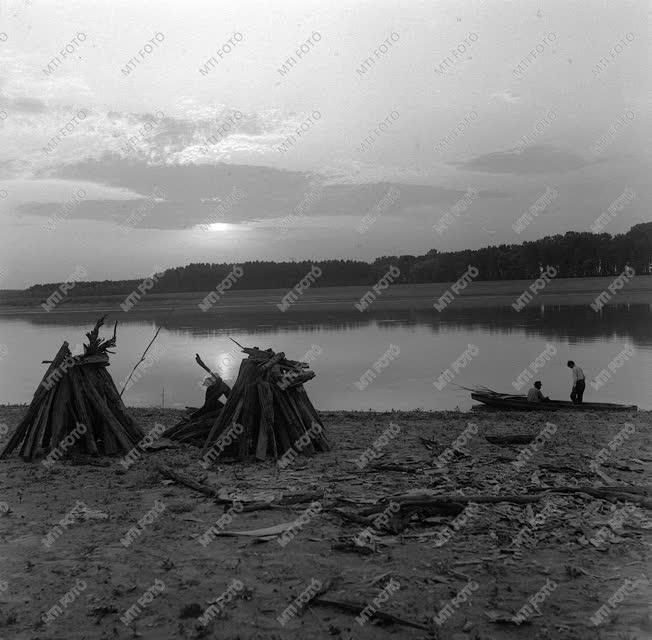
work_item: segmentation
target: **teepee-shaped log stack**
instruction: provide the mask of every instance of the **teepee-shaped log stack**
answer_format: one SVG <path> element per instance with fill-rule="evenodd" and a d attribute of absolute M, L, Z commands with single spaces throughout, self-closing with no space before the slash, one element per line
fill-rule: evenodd
<path fill-rule="evenodd" d="M 141 429 L 128 414 L 112 379 L 106 368 L 109 364 L 110 348 L 115 347 L 117 322 L 112 337 L 106 340 L 99 339 L 99 330 L 105 320 L 103 316 L 97 322 L 93 330 L 86 334 L 89 343 L 84 345 L 84 354 L 75 356 L 71 354 L 68 343 L 64 342 L 52 361 L 35 393 L 27 413 L 0 454 L 0 458 L 5 458 L 22 443 L 20 454 L 24 459 L 29 461 L 52 452 L 67 438 L 74 440 L 74 444 L 61 448 L 66 451 L 75 450 L 94 455 L 113 454 L 128 451 L 145 436 Z M 81 429 L 78 425 L 84 425 L 86 429 Z"/>
<path fill-rule="evenodd" d="M 322 423 L 302 384 L 316 376 L 308 364 L 286 359 L 284 353 L 243 347 L 242 351 L 249 356 L 241 362 L 237 379 L 220 414 L 213 425 L 204 444 L 204 457 L 210 451 L 229 457 L 245 458 L 252 455 L 262 460 L 268 457 L 278 458 L 292 449 L 303 455 L 330 450 Z"/>

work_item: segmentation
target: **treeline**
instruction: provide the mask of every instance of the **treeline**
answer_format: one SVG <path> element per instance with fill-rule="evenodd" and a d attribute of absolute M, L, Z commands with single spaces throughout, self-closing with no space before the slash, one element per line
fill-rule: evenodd
<path fill-rule="evenodd" d="M 253 261 L 240 263 L 244 274 L 232 284 L 231 289 L 293 288 L 309 271 L 315 263 L 323 272 L 312 286 L 319 287 L 375 284 L 393 264 L 400 269 L 400 276 L 394 280 L 403 283 L 449 282 L 457 280 L 471 264 L 479 271 L 478 280 L 535 279 L 547 266 L 556 269 L 558 277 L 616 276 L 630 265 L 638 275 L 652 273 L 652 222 L 635 225 L 627 233 L 617 235 L 569 232 L 521 244 L 491 246 L 479 249 L 450 252 L 429 251 L 426 255 L 383 256 L 371 262 L 348 260 L 334 260 L 287 262 Z M 196 263 L 181 267 L 167 269 L 150 290 L 157 292 L 211 291 L 232 274 L 233 264 Z M 128 294 L 143 280 L 122 280 L 124 281 L 78 282 L 69 292 L 69 296 Z M 48 297 L 59 283 L 33 285 L 26 291 L 29 295 Z"/>
<path fill-rule="evenodd" d="M 409 274 L 409 282 L 430 282 L 453 281 L 460 277 L 468 265 L 472 265 L 480 271 L 478 280 L 492 280 L 530 279 L 538 277 L 541 271 L 550 266 L 557 270 L 557 277 L 570 277 L 614 276 L 620 274 L 626 266 L 632 267 L 639 275 L 652 273 L 652 222 L 635 225 L 625 234 L 617 235 L 569 232 L 563 235 L 548 236 L 538 240 L 517 245 L 502 245 L 473 250 L 443 253 L 432 250 L 425 256 L 415 259 Z"/>

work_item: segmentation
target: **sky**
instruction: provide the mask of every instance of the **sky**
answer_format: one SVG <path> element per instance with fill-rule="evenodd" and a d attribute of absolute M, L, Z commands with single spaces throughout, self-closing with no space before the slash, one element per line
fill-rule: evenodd
<path fill-rule="evenodd" d="M 594 222 L 623 192 L 634 193 L 603 231 L 617 234 L 650 219 L 650 3 L 553 0 L 535 3 L 499 1 L 303 1 L 217 3 L 213 2 L 0 0 L 0 288 L 22 288 L 35 283 L 64 281 L 81 266 L 90 280 L 137 278 L 165 268 L 199 262 L 341 258 L 372 259 L 377 256 L 446 251 L 530 240 L 570 230 L 590 231 Z M 515 222 L 534 210 L 524 228 Z"/>

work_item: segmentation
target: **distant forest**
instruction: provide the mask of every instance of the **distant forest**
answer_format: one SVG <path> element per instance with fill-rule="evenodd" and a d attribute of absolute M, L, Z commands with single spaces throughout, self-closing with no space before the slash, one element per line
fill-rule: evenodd
<path fill-rule="evenodd" d="M 423 255 L 382 256 L 371 262 L 348 260 L 331 260 L 288 262 L 256 261 L 239 263 L 245 274 L 230 288 L 237 289 L 290 289 L 306 275 L 315 263 L 323 273 L 312 286 L 319 287 L 373 284 L 386 273 L 390 265 L 398 267 L 401 275 L 393 282 L 408 283 L 450 282 L 457 280 L 470 264 L 479 270 L 478 280 L 534 279 L 549 266 L 556 268 L 558 277 L 617 276 L 629 265 L 638 274 L 652 274 L 652 222 L 634 225 L 627 233 L 618 235 L 569 232 L 519 244 L 491 246 L 474 250 L 440 252 L 434 249 Z M 167 269 L 151 290 L 158 293 L 199 291 L 206 292 L 214 289 L 232 270 L 233 264 L 196 263 L 181 267 Z M 78 282 L 69 292 L 69 296 L 128 294 L 142 281 L 138 280 Z M 47 298 L 60 283 L 37 284 L 26 290 L 24 294 Z"/>

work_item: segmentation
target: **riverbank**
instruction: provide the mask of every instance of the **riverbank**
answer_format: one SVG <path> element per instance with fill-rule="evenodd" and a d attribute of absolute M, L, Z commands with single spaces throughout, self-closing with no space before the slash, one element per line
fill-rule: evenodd
<path fill-rule="evenodd" d="M 0 315 L 42 314 L 50 317 L 68 313 L 97 313 L 125 314 L 120 306 L 125 300 L 125 296 L 102 296 L 66 297 L 51 311 L 47 312 L 40 306 L 45 300 L 24 297 L 13 292 L 2 292 L 0 296 Z M 595 278 L 560 278 L 551 280 L 532 297 L 528 305 L 558 305 L 589 306 L 614 280 L 609 277 Z M 528 280 L 504 280 L 500 281 L 473 281 L 457 294 L 452 293 L 454 308 L 493 307 L 512 307 L 524 293 L 529 291 L 533 282 Z M 433 310 L 433 305 L 450 290 L 453 283 L 429 283 L 413 285 L 392 285 L 376 294 L 368 307 L 375 312 L 400 309 L 419 310 Z M 351 286 L 347 287 L 311 287 L 305 290 L 287 310 L 289 314 L 316 310 L 331 312 L 354 310 L 372 287 Z M 263 290 L 233 290 L 227 292 L 205 312 L 211 315 L 224 314 L 278 312 L 283 298 L 289 292 L 284 289 L 267 289 Z M 173 308 L 176 312 L 197 311 L 208 292 L 150 293 L 142 296 L 127 312 L 131 315 L 163 312 Z M 608 304 L 649 304 L 652 300 L 652 276 L 637 276 L 610 296 Z"/>
<path fill-rule="evenodd" d="M 332 585 L 323 598 L 371 603 L 384 589 L 383 611 L 434 629 L 443 638 L 486 640 L 499 638 L 596 639 L 651 637 L 652 621 L 646 608 L 652 590 L 641 582 L 612 609 L 608 601 L 625 582 L 647 575 L 652 511 L 627 500 L 617 504 L 582 493 L 545 493 L 554 487 L 645 485 L 652 469 L 651 412 L 538 414 L 502 412 L 422 412 L 364 413 L 339 411 L 322 413 L 333 451 L 310 458 L 302 457 L 282 471 L 272 463 L 223 463 L 206 472 L 197 464 L 198 450 L 187 445 L 151 453 L 125 470 L 117 458 L 64 460 L 48 468 L 13 458 L 0 462 L 4 504 L 0 518 L 2 541 L 0 639 L 133 638 L 135 630 L 139 638 L 323 639 L 433 638 L 427 632 L 398 625 L 357 624 L 354 614 L 319 605 L 283 624 L 277 619 L 313 581 Z M 205 495 L 162 478 L 153 467 L 160 462 L 219 489 L 219 495 L 243 502 L 311 492 L 320 494 L 318 511 L 287 545 L 243 537 L 219 537 L 204 547 L 196 540 L 227 510 Z M 432 512 L 379 536 L 374 549 L 351 544 L 365 527 L 355 519 L 372 504 L 410 491 L 433 495 L 525 495 L 537 501 L 523 504 L 504 502 L 479 504 L 458 515 Z M 253 530 L 303 518 L 311 502 L 265 509 L 232 511 L 230 530 Z M 173 425 L 183 413 L 152 408 L 130 410 L 147 432 L 157 424 Z M 489 444 L 485 436 L 511 433 L 540 434 L 552 420 L 540 447 Z M 90 509 L 46 548 L 41 541 L 80 500 Z M 165 586 L 141 609 L 128 629 L 119 619 L 153 584 Z M 520 627 L 509 621 L 545 584 L 550 592 Z M 5 442 L 27 407 L 6 404 L 0 407 L 0 423 L 9 427 L 0 442 Z M 40 618 L 77 584 L 84 587 L 47 627 Z M 357 464 L 369 449 L 385 455 L 382 461 L 396 463 L 392 471 Z M 212 601 L 226 592 L 225 605 L 205 628 L 199 619 Z M 147 514 L 155 513 L 126 549 L 120 540 Z M 596 466 L 592 463 L 619 433 L 623 442 Z M 590 619 L 605 604 L 610 614 L 597 630 Z M 461 435 L 459 451 L 450 455 L 450 445 Z M 622 525 L 606 526 L 623 512 Z"/>

